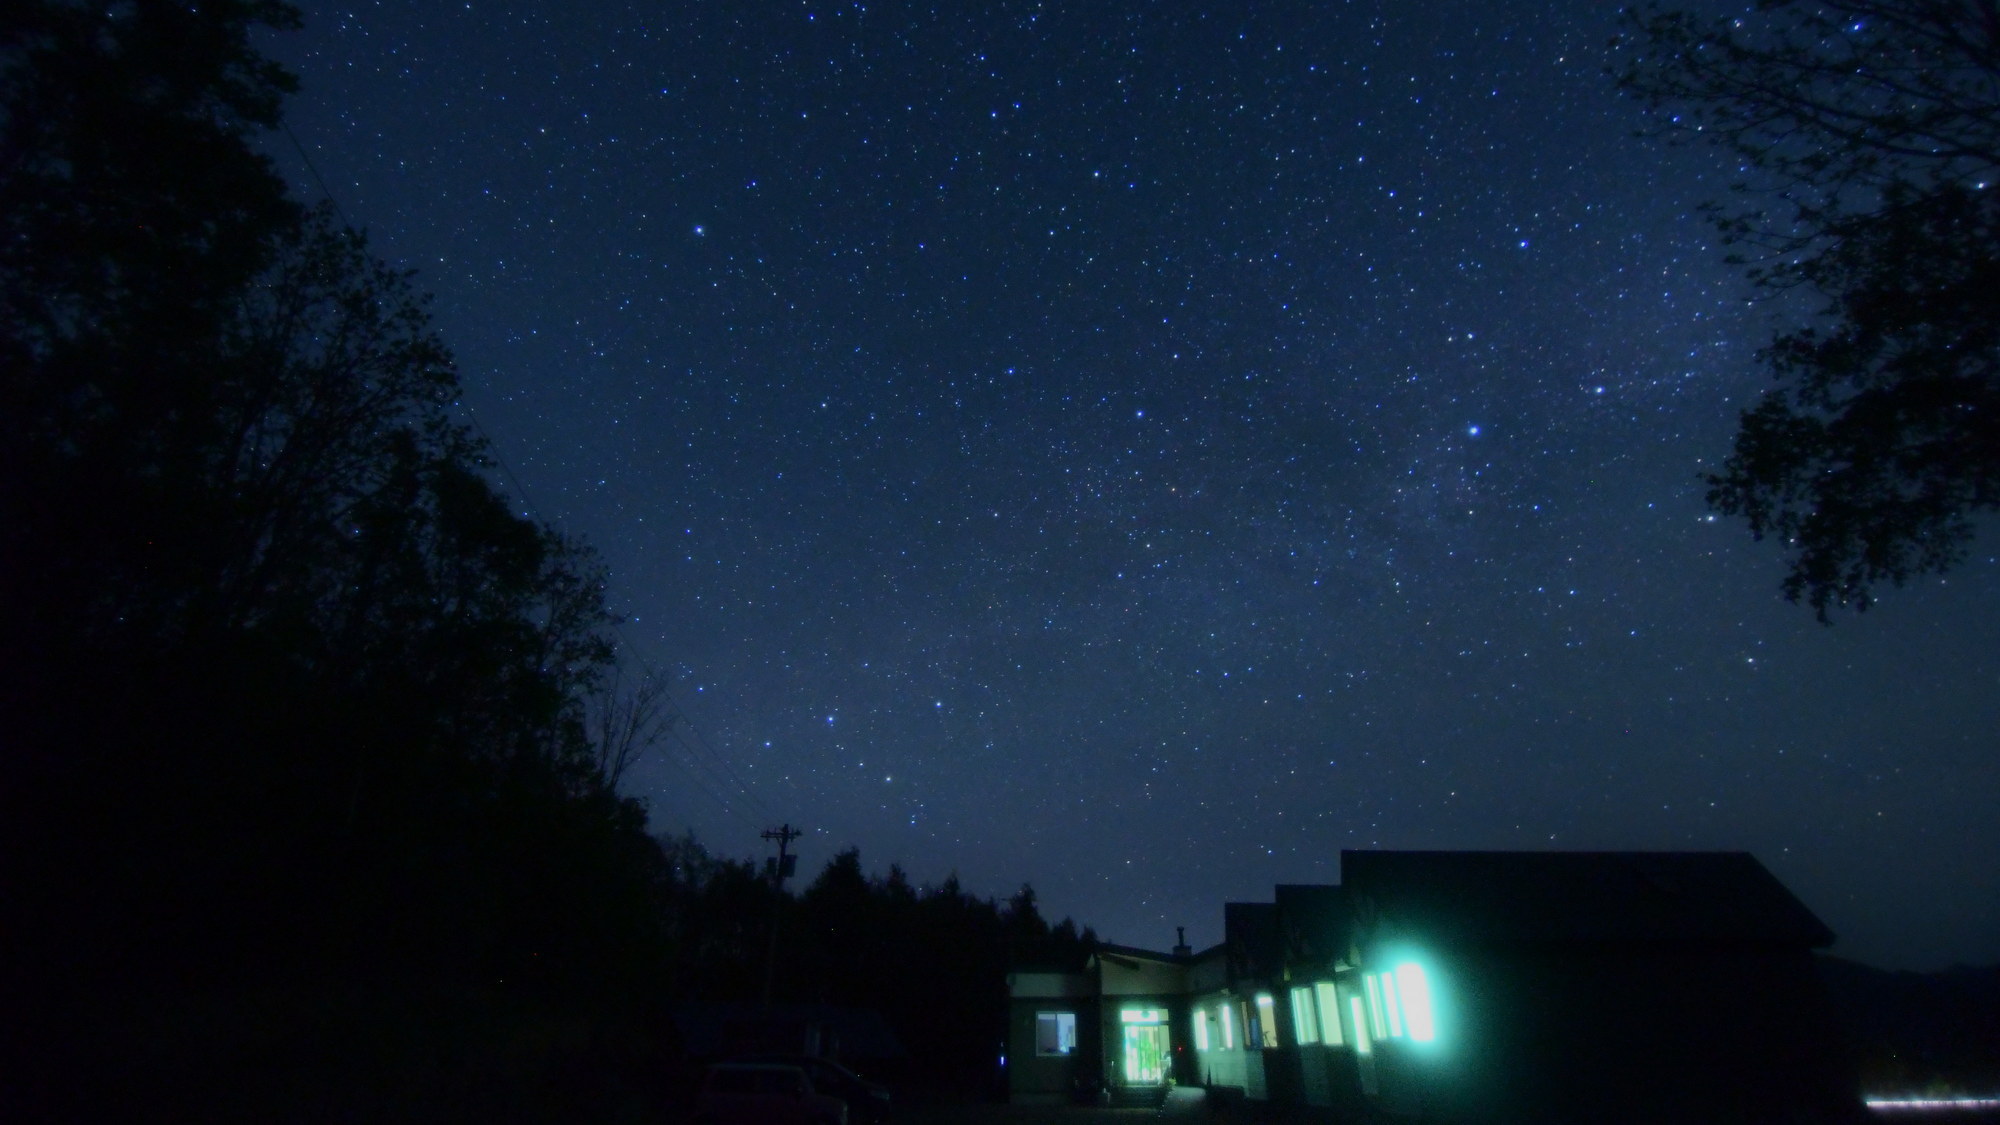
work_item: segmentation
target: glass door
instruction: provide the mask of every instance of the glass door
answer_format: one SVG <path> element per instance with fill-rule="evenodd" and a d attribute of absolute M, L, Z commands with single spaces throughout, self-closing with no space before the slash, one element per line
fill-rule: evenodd
<path fill-rule="evenodd" d="M 1125 1025 L 1124 1030 L 1124 1057 L 1123 1074 L 1125 1084 L 1131 1086 L 1162 1085 L 1166 1079 L 1166 1070 L 1169 1051 L 1168 1028 L 1160 1025 Z"/>

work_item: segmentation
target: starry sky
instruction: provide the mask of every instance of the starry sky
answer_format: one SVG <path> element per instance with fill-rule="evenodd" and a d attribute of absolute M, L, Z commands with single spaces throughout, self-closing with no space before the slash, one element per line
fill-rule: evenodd
<path fill-rule="evenodd" d="M 1642 116 L 1606 79 L 1614 7 L 1594 0 L 1232 3 L 367 2 L 304 5 L 308 26 L 267 45 L 304 83 L 274 150 L 304 199 L 330 196 L 382 255 L 415 271 L 463 368 L 465 411 L 487 435 L 523 510 L 595 544 L 630 652 L 665 676 L 687 722 L 625 780 L 661 830 L 689 830 L 722 855 L 762 856 L 761 829 L 798 824 L 804 874 L 852 844 L 868 866 L 1002 896 L 1031 881 L 1045 910 L 1143 947 L 1219 941 L 1223 900 L 1267 900 L 1275 882 L 1335 882 L 1342 847 L 1749 849 L 1841 935 L 1837 953 L 1899 969 L 2000 961 L 2000 537 L 1960 569 L 1826 628 L 1779 597 L 1780 550 L 1704 509 L 1700 476 L 1726 454 L 1736 415 L 1766 383 L 1755 349 L 1808 306 L 1755 299 L 1697 211 L 1732 182 L 1720 154 L 1637 138 Z"/>

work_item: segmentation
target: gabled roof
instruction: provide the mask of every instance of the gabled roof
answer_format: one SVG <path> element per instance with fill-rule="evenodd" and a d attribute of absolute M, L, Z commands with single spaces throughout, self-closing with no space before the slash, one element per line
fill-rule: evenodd
<path fill-rule="evenodd" d="M 1191 958 L 1184 955 L 1110 943 L 1099 943 L 1095 948 L 1093 956 L 1098 958 L 1134 960 L 1170 964 L 1186 964 Z"/>
<path fill-rule="evenodd" d="M 1434 852 L 1342 851 L 1342 875 L 1358 927 L 1366 935 L 1406 934 L 1436 941 L 1469 943 L 1594 944 L 1827 947 L 1833 933 L 1753 857 L 1745 852 Z"/>

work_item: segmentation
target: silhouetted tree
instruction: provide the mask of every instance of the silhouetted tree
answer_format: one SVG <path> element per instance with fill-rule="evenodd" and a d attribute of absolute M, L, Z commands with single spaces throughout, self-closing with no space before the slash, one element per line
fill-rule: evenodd
<path fill-rule="evenodd" d="M 648 670 L 629 678 L 623 665 L 614 665 L 605 681 L 590 696 L 598 773 L 615 789 L 627 771 L 669 735 L 678 717 L 664 684 Z"/>
<path fill-rule="evenodd" d="M 1817 318 L 1777 338 L 1761 355 L 1781 383 L 1744 414 L 1732 455 L 1709 481 L 1711 506 L 1746 519 L 1754 535 L 1781 538 L 1791 558 L 1784 593 L 1807 601 L 1824 621 L 1833 605 L 1869 606 L 1879 584 L 1946 569 L 1964 557 L 1978 514 L 2000 507 L 2000 32 L 2000 10 L 1988 0 L 1760 0 L 1750 12 L 1713 20 L 1655 6 L 1629 14 L 1621 85 L 1647 103 L 1662 130 L 1723 145 L 1743 162 L 1736 207 L 1717 212 L 1726 238 L 1754 254 L 1750 277 L 1767 290 L 1804 288 L 1825 300 Z"/>
<path fill-rule="evenodd" d="M 421 296 L 326 211 L 300 209 L 249 140 L 274 121 L 291 80 L 249 46 L 254 32 L 297 22 L 289 5 L 251 0 L 25 1 L 0 7 L 0 622 L 0 861 L 9 945 L 0 994 L 26 1035 L 9 1036 L 0 1117 L 101 1118 L 144 1101 L 151 1115 L 214 1118 L 231 1101 L 247 1116 L 387 1117 L 366 1100 L 420 1072 L 431 1085 L 380 1096 L 414 1119 L 441 1117 L 439 1057 L 507 1049 L 483 1027 L 557 1018 L 602 1020 L 666 978 L 673 868 L 645 830 L 643 808 L 617 794 L 589 729 L 587 704 L 613 660 L 601 570 L 585 547 L 517 515 L 491 482 L 481 443 L 450 417 L 458 379 Z M 522 1064 L 456 1112 L 519 1114 L 537 1067 Z M 249 1084 L 240 1027 L 276 1027 L 254 1049 L 293 1053 L 278 1087 Z M 384 1029 L 405 1021 L 438 1030 L 386 1063 Z"/>

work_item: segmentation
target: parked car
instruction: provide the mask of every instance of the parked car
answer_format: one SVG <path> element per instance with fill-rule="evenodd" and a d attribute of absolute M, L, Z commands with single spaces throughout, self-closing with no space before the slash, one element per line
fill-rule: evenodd
<path fill-rule="evenodd" d="M 816 1056 L 779 1054 L 758 1054 L 735 1060 L 746 1063 L 795 1066 L 805 1071 L 818 1091 L 838 1098 L 847 1104 L 851 1125 L 880 1125 L 888 1120 L 891 1106 L 891 1092 L 886 1086 L 863 1078 L 840 1064 Z"/>
<path fill-rule="evenodd" d="M 708 1066 L 695 1103 L 694 1121 L 699 1125 L 849 1125 L 847 1102 L 818 1090 L 804 1068 L 794 1065 L 733 1062 Z"/>

